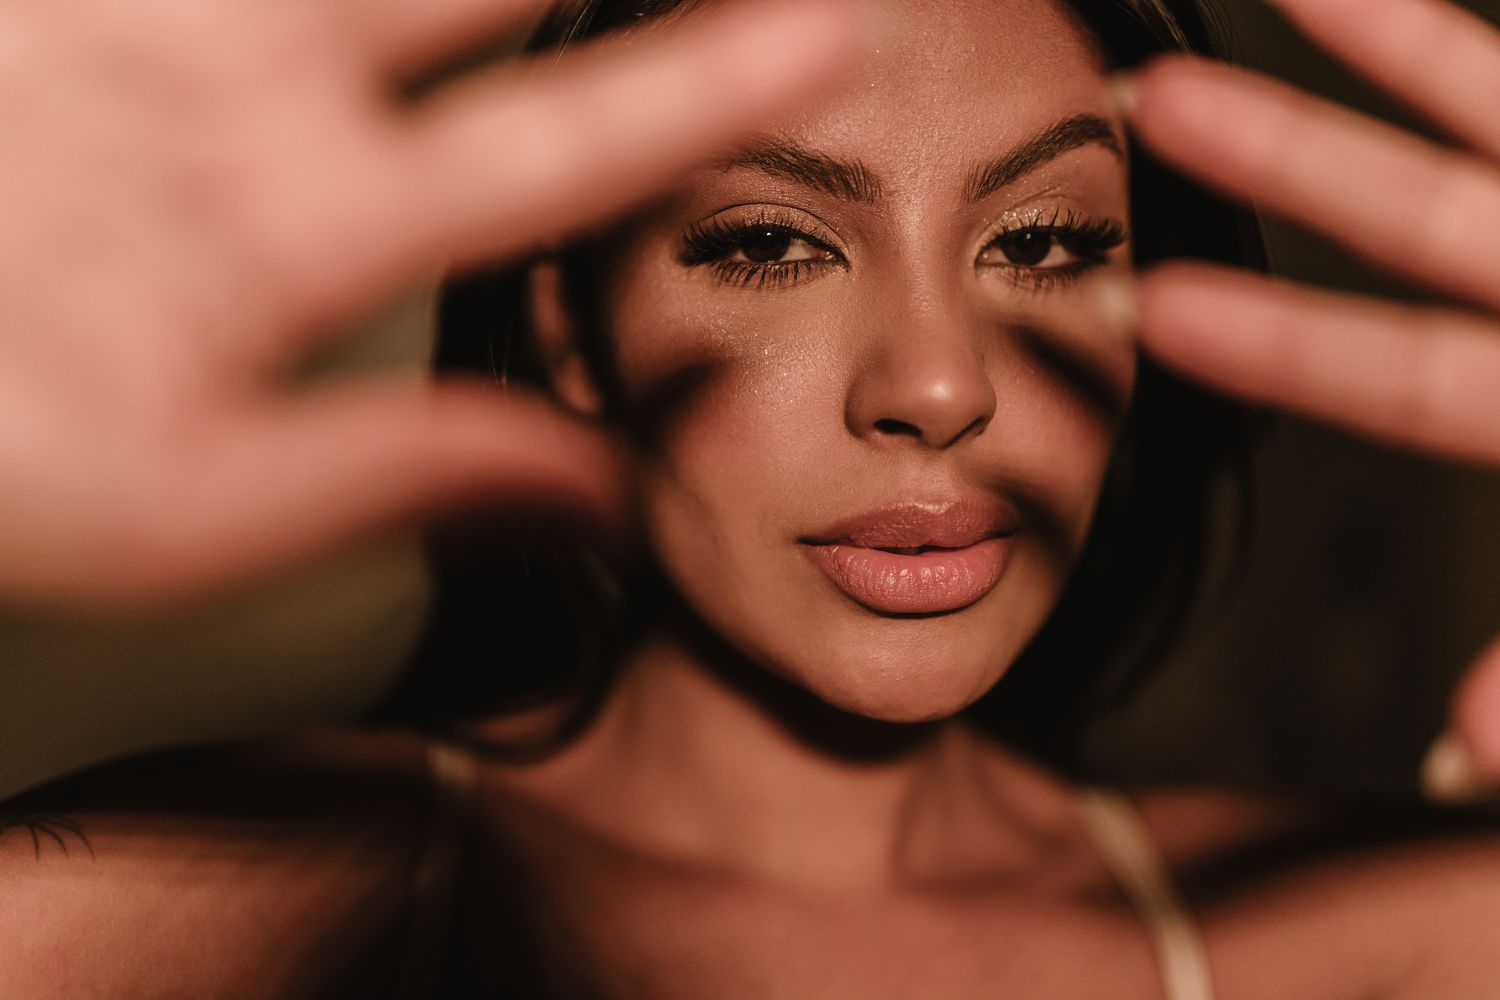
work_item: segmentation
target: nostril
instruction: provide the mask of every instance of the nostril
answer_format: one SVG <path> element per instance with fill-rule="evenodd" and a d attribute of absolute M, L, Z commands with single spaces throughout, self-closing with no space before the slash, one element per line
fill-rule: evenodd
<path fill-rule="evenodd" d="M 891 418 L 884 418 L 875 421 L 874 426 L 876 430 L 884 434 L 896 436 L 904 436 L 920 438 L 923 436 L 921 430 L 913 424 Z"/>

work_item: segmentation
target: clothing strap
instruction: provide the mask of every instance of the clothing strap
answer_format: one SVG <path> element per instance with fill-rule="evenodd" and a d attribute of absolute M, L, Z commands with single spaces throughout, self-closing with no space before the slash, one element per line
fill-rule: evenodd
<path fill-rule="evenodd" d="M 1215 1000 L 1204 939 L 1180 893 L 1162 856 L 1136 808 L 1124 795 L 1099 789 L 1081 789 L 1078 794 L 1078 808 L 1083 825 L 1137 911 L 1152 940 L 1168 1000 Z"/>

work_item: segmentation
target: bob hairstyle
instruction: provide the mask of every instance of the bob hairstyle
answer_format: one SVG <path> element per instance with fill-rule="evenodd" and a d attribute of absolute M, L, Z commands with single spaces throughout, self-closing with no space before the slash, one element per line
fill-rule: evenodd
<path fill-rule="evenodd" d="M 1010 744 L 1067 767 L 1072 734 L 1100 709 L 1127 697 L 1149 666 L 1164 657 L 1212 581 L 1224 524 L 1241 547 L 1248 532 L 1248 456 L 1256 420 L 1246 408 L 1188 385 L 1142 357 L 1134 395 L 1107 475 L 1088 543 L 1052 615 L 999 683 L 967 712 Z M 463 720 L 546 705 L 566 706 L 560 722 L 535 741 L 481 749 L 515 758 L 546 754 L 582 729 L 607 693 L 612 668 L 650 610 L 653 583 L 636 579 L 626 587 L 583 549 L 563 546 L 483 563 L 454 549 L 434 549 L 438 603 L 423 653 L 381 716 L 415 723 L 465 743 Z M 547 391 L 524 292 L 530 262 L 451 281 L 442 300 L 435 365 L 440 371 L 482 373 L 502 387 L 517 384 Z M 1180 255 L 1256 268 L 1265 266 L 1262 236 L 1252 214 L 1217 198 L 1133 149 L 1130 161 L 1135 264 L 1141 266 Z M 1227 58 L 1226 20 L 1207 0 L 1067 0 L 1100 42 L 1113 70 L 1134 66 L 1159 53 L 1177 51 Z M 555 50 L 681 10 L 698 0 L 573 0 L 547 14 L 524 47 L 530 53 Z M 612 361 L 595 308 L 601 272 L 584 237 L 559 252 L 565 292 L 584 333 L 584 353 L 609 398 Z"/>

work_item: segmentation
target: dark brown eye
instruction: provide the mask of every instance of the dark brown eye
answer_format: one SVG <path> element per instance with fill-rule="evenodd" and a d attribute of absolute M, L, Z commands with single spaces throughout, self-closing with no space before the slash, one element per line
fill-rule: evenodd
<path fill-rule="evenodd" d="M 835 255 L 830 251 L 811 242 L 811 238 L 796 230 L 782 226 L 761 224 L 744 229 L 731 236 L 732 253 L 726 259 L 752 265 L 767 266 L 821 260 L 832 260 Z"/>
<path fill-rule="evenodd" d="M 773 263 L 781 260 L 790 251 L 794 238 L 792 233 L 783 229 L 767 227 L 746 232 L 739 246 L 739 250 L 748 261 L 755 263 Z"/>
<path fill-rule="evenodd" d="M 1000 252 L 1008 263 L 1019 266 L 1034 267 L 1047 260 L 1057 241 L 1053 233 L 1035 229 L 1025 229 L 1012 233 L 1003 235 L 995 240 L 991 247 Z"/>

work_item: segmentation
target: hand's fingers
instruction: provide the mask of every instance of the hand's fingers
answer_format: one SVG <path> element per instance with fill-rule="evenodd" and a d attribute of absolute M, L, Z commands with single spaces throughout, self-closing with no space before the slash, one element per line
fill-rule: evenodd
<path fill-rule="evenodd" d="M 748 130 L 828 78 L 859 42 L 853 8 L 840 0 L 765 0 L 731 6 L 721 13 L 699 15 L 680 28 L 646 33 L 627 44 L 592 45 L 564 60 L 556 73 L 501 73 L 443 96 L 415 125 L 416 153 L 401 184 L 428 194 L 411 206 L 422 215 L 407 224 L 426 227 L 436 243 L 464 258 L 512 254 L 604 218 L 666 185 L 672 176 Z"/>
<path fill-rule="evenodd" d="M 1494 95 L 1500 94 L 1500 33 L 1484 19 L 1446 0 L 1275 0 L 1276 5 L 1309 37 L 1390 94 L 1414 108 L 1455 137 L 1492 156 L 1500 157 L 1500 119 L 1495 114 Z"/>
<path fill-rule="evenodd" d="M 1500 172 L 1465 154 L 1444 150 L 1385 125 L 1253 74 L 1183 57 L 1168 57 L 1155 62 L 1137 78 L 1133 116 L 1137 134 L 1151 150 L 1179 169 L 1229 193 L 1250 200 L 1322 232 L 1377 264 L 1492 308 L 1500 308 L 1500 240 Z"/>
<path fill-rule="evenodd" d="M 756 0 L 636 33 L 624 45 L 619 37 L 581 47 L 559 63 L 511 64 L 465 80 L 420 103 L 411 118 L 393 121 L 388 143 L 365 169 L 343 171 L 341 194 L 322 207 L 321 239 L 289 240 L 277 258 L 294 276 L 305 304 L 303 322 L 277 337 L 257 363 L 282 364 L 342 327 L 357 309 L 381 291 L 404 290 L 419 276 L 516 255 L 545 242 L 555 242 L 648 196 L 686 168 L 746 132 L 833 72 L 860 41 L 854 9 L 846 0 Z"/>
<path fill-rule="evenodd" d="M 422 71 L 445 59 L 459 55 L 485 37 L 517 23 L 528 14 L 546 8 L 548 0 L 369 0 L 329 0 L 345 8 L 341 17 L 356 41 L 368 56 L 383 67 L 401 74 Z"/>
<path fill-rule="evenodd" d="M 1461 765 L 1455 775 L 1427 775 L 1427 782 L 1431 790 L 1446 798 L 1466 797 L 1486 787 L 1500 786 L 1500 639 L 1496 639 L 1471 666 L 1456 692 L 1450 711 L 1450 726 L 1447 739 L 1456 740 L 1462 748 Z M 1428 763 L 1444 764 L 1441 758 Z"/>
<path fill-rule="evenodd" d="M 176 485 L 150 514 L 150 523 L 125 593 L 110 593 L 107 578 L 92 582 L 91 602 L 131 605 L 176 602 L 324 554 L 384 532 L 414 526 L 434 515 L 503 506 L 618 525 L 623 507 L 623 480 L 620 462 L 603 438 L 544 402 L 520 399 L 470 385 L 407 385 L 329 389 L 300 404 L 237 428 L 228 442 L 213 438 L 190 483 Z"/>
<path fill-rule="evenodd" d="M 1383 439 L 1470 460 L 1500 462 L 1500 329 L 1493 323 L 1457 312 L 1399 306 L 1294 286 L 1255 275 L 1211 266 L 1178 264 L 1155 269 L 1143 276 L 1139 290 L 1140 334 L 1144 346 L 1166 365 L 1225 392 L 1340 424 Z"/>

